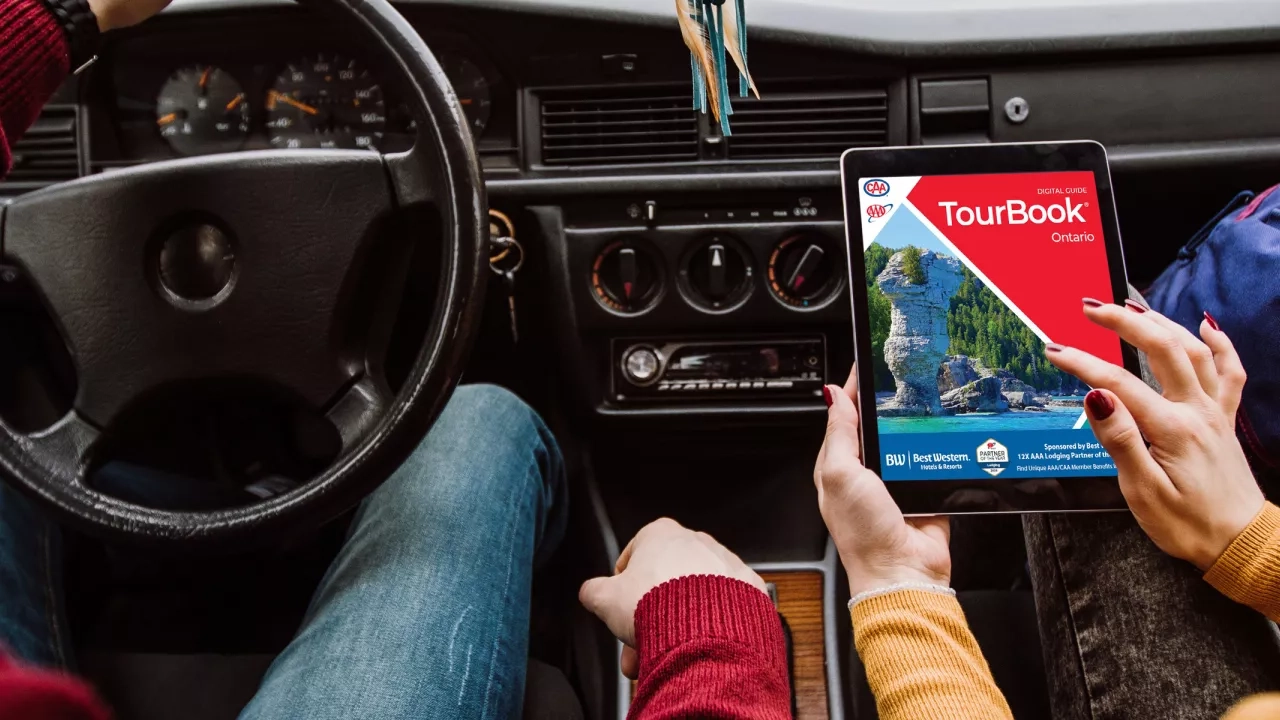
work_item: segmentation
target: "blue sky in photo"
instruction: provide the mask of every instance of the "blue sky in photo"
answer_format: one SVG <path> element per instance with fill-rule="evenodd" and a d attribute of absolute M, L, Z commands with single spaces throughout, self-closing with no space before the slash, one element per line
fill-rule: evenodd
<path fill-rule="evenodd" d="M 888 226 L 883 229 L 875 242 L 892 249 L 900 249 L 908 245 L 912 245 L 923 250 L 929 250 L 952 257 L 953 253 L 942 244 L 937 238 L 920 220 L 914 212 L 903 206 L 888 219 Z"/>

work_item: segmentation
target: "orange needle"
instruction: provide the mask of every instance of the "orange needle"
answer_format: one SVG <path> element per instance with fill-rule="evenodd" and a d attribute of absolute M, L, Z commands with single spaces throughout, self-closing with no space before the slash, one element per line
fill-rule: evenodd
<path fill-rule="evenodd" d="M 204 70 L 199 82 L 199 87 L 202 91 L 206 89 L 212 72 L 214 68 L 210 66 Z"/>
<path fill-rule="evenodd" d="M 311 115 L 318 115 L 318 110 L 291 97 L 274 90 L 270 91 L 271 101 L 281 101 Z"/>
<path fill-rule="evenodd" d="M 157 124 L 162 126 L 170 123 L 178 119 L 178 114 L 175 112 L 163 116 L 157 119 Z"/>
<path fill-rule="evenodd" d="M 233 98 L 226 106 L 226 111 L 231 112 L 237 107 L 244 101 L 245 97 L 243 93 L 241 93 Z"/>
<path fill-rule="evenodd" d="M 473 104 L 473 100 L 469 98 L 463 98 L 459 100 L 461 105 L 466 106 Z"/>

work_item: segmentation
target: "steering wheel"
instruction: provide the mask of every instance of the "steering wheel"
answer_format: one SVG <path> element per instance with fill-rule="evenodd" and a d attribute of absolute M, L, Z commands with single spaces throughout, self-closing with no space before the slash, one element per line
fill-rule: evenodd
<path fill-rule="evenodd" d="M 318 525 L 348 510 L 394 472 L 435 422 L 461 376 L 479 320 L 487 271 L 488 225 L 482 178 L 467 122 L 444 71 L 419 35 L 386 0 L 308 0 L 307 5 L 331 14 L 357 34 L 367 52 L 400 74 L 417 131 L 413 148 L 399 154 L 326 150 L 253 151 L 161 162 L 73 181 L 30 194 L 1 209 L 0 257 L 19 266 L 36 285 L 76 363 L 79 383 L 73 409 L 49 430 L 26 436 L 0 421 L 0 474 L 78 528 L 110 539 L 226 545 Z M 248 376 L 272 381 L 327 414 L 342 440 L 342 452 L 318 477 L 286 494 L 250 506 L 206 512 L 173 512 L 134 505 L 92 489 L 86 479 L 102 432 L 131 402 L 174 382 Z M 351 288 L 378 230 L 393 212 L 429 204 L 441 223 L 440 274 L 431 321 L 404 386 L 394 395 L 368 354 L 376 339 L 353 340 L 340 329 L 351 315 Z M 435 242 L 416 230 L 415 243 Z"/>

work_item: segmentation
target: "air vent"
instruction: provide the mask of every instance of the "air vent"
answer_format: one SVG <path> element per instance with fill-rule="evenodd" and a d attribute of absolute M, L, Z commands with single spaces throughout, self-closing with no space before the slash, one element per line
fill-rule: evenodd
<path fill-rule="evenodd" d="M 64 105 L 60 106 L 47 106 L 34 124 L 12 146 L 13 166 L 4 183 L 0 183 L 0 194 L 12 195 L 79 177 L 79 157 L 77 139 L 77 112 L 75 106 Z"/>
<path fill-rule="evenodd" d="M 729 159 L 836 158 L 848 148 L 882 146 L 888 142 L 888 94 L 884 88 L 853 89 L 828 92 L 774 92 L 762 86 L 762 99 L 733 99 L 732 134 L 727 140 Z"/>
<path fill-rule="evenodd" d="M 542 164 L 555 166 L 657 163 L 698 160 L 698 130 L 696 114 L 692 108 L 690 90 L 686 87 L 620 86 L 604 89 L 549 92 L 541 95 L 541 132 Z"/>

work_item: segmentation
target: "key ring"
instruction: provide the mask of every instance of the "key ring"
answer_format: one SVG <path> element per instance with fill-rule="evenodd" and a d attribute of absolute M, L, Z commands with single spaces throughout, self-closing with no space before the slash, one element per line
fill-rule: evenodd
<path fill-rule="evenodd" d="M 501 248 L 501 252 L 490 256 L 489 263 L 492 271 L 500 276 L 513 275 L 521 269 L 525 260 L 525 253 L 522 245 L 515 238 L 508 236 L 491 239 L 491 245 Z M 500 269 L 497 265 L 507 258 L 514 251 L 518 257 L 514 266 L 506 269 Z"/>

